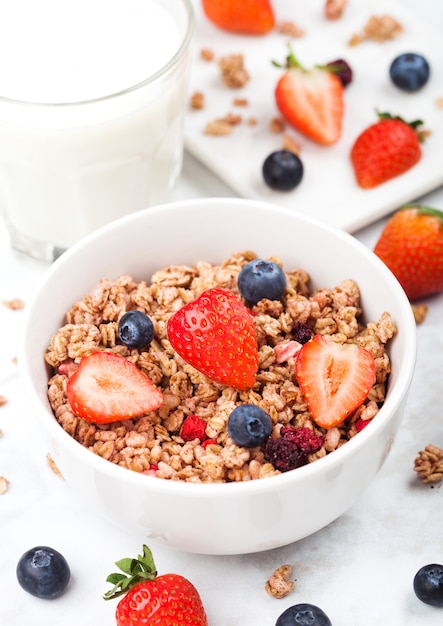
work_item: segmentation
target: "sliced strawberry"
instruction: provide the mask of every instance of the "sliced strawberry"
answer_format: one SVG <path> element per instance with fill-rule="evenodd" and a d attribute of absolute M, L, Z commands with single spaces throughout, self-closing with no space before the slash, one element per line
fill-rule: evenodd
<path fill-rule="evenodd" d="M 303 393 L 314 421 L 321 427 L 328 428 L 339 425 L 349 415 L 363 403 L 375 381 L 376 368 L 374 358 L 370 352 L 354 344 L 338 344 L 317 334 L 301 348 L 298 354 L 295 366 L 296 378 Z"/>
<path fill-rule="evenodd" d="M 310 70 L 303 69 L 291 51 L 287 59 L 286 70 L 278 82 L 275 91 L 275 98 L 277 106 L 285 120 L 297 130 L 312 140 L 324 145 L 330 145 L 336 143 L 341 136 L 344 111 L 344 89 L 340 78 L 334 73 L 326 68 L 317 66 Z"/>
<path fill-rule="evenodd" d="M 169 341 L 176 352 L 187 362 L 214 381 L 243 390 L 250 388 L 254 385 L 256 373 L 258 369 L 258 349 L 254 321 L 248 310 L 236 295 L 224 289 L 213 288 L 204 292 L 195 300 L 186 304 L 169 319 L 167 328 Z"/>
<path fill-rule="evenodd" d="M 109 352 L 97 352 L 82 358 L 78 368 L 68 381 L 66 390 L 69 403 L 74 414 L 90 422 L 100 424 L 133 418 L 150 412 L 160 407 L 163 401 L 163 394 L 144 373 L 139 370 L 134 364 L 123 357 Z"/>

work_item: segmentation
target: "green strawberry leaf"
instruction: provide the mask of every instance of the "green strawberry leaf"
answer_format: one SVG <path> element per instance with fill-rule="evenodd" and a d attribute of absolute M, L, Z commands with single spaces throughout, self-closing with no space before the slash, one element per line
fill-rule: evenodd
<path fill-rule="evenodd" d="M 145 545 L 143 545 L 143 555 L 139 555 L 137 559 L 131 558 L 123 558 L 115 563 L 118 568 L 124 572 L 123 574 L 119 573 L 112 573 L 105 580 L 113 585 L 111 589 L 104 593 L 103 598 L 106 600 L 112 599 L 124 594 L 131 588 L 137 584 L 149 580 L 153 580 L 157 575 L 155 564 L 151 550 Z"/>

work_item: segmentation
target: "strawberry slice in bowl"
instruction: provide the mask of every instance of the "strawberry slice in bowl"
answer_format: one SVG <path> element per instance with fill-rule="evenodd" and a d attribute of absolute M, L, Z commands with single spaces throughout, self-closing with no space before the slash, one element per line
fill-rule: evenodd
<path fill-rule="evenodd" d="M 72 410 L 75 415 L 93 423 L 102 424 L 129 419 L 148 413 L 159 408 L 163 402 L 163 394 L 142 371 L 137 368 L 133 363 L 121 356 L 110 352 L 103 351 L 93 353 L 82 358 L 76 371 L 68 380 L 66 393 Z"/>
<path fill-rule="evenodd" d="M 311 340 L 304 344 L 298 354 L 295 366 L 296 378 L 303 393 L 314 421 L 323 428 L 329 428 L 339 425 L 355 410 L 363 403 L 375 381 L 376 369 L 375 360 L 369 351 L 354 344 L 340 344 L 325 338 L 317 333 Z"/>

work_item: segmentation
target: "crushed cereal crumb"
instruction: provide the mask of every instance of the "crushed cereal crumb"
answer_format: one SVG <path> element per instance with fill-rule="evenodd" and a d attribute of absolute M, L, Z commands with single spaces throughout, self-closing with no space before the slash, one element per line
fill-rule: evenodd
<path fill-rule="evenodd" d="M 204 134 L 214 136 L 224 136 L 232 134 L 233 129 L 232 125 L 225 119 L 220 118 L 207 123 L 204 129 Z"/>
<path fill-rule="evenodd" d="M 284 21 L 280 23 L 278 28 L 278 32 L 284 35 L 296 38 L 300 38 L 305 35 L 305 31 L 292 21 Z"/>
<path fill-rule="evenodd" d="M 301 151 L 301 149 L 300 145 L 294 138 L 289 135 L 285 134 L 282 139 L 282 149 L 294 153 L 292 154 L 300 155 Z"/>
<path fill-rule="evenodd" d="M 280 118 L 276 117 L 273 117 L 269 123 L 269 132 L 277 134 L 282 133 L 285 129 L 285 125 L 284 121 Z"/>
<path fill-rule="evenodd" d="M 258 123 L 258 122 L 257 118 L 253 117 L 251 117 L 247 119 L 247 125 L 253 127 L 257 125 Z"/>
<path fill-rule="evenodd" d="M 267 593 L 278 599 L 284 598 L 285 597 L 294 590 L 295 580 L 288 580 L 292 573 L 292 566 L 287 564 L 276 569 L 264 586 Z"/>
<path fill-rule="evenodd" d="M 436 103 L 437 107 L 439 108 L 443 108 L 443 97 L 439 98 L 437 98 Z"/>
<path fill-rule="evenodd" d="M 325 0 L 324 13 L 325 11 L 325 17 L 330 20 L 336 20 L 341 18 L 348 2 L 348 0 Z"/>
<path fill-rule="evenodd" d="M 21 299 L 17 298 L 7 301 L 3 301 L 3 304 L 8 308 L 12 310 L 20 310 L 24 308 L 24 303 Z"/>
<path fill-rule="evenodd" d="M 424 322 L 426 318 L 428 311 L 428 306 L 424 304 L 412 304 L 411 306 L 414 317 L 416 324 L 420 324 Z"/>
<path fill-rule="evenodd" d="M 211 50 L 207 48 L 203 48 L 200 52 L 200 58 L 205 61 L 207 62 L 211 62 L 213 61 L 215 57 L 215 53 Z"/>
<path fill-rule="evenodd" d="M 249 105 L 249 101 L 245 98 L 234 98 L 233 103 L 234 106 L 242 107 L 246 107 Z"/>
<path fill-rule="evenodd" d="M 420 451 L 414 461 L 414 469 L 421 481 L 426 484 L 438 482 L 443 479 L 443 450 L 436 446 L 432 445 L 427 445 L 424 450 Z"/>
<path fill-rule="evenodd" d="M 7 399 L 4 395 L 0 395 L 0 407 L 5 405 L 7 403 Z"/>
<path fill-rule="evenodd" d="M 58 468 L 55 462 L 50 454 L 48 453 L 46 457 L 47 461 L 48 464 L 51 470 L 58 476 L 62 478 L 63 478 L 62 474 Z"/>
<path fill-rule="evenodd" d="M 7 491 L 8 489 L 9 482 L 5 477 L 1 476 L 0 477 L 0 495 L 4 495 Z"/>
<path fill-rule="evenodd" d="M 380 16 L 371 16 L 365 25 L 362 32 L 353 35 L 348 43 L 350 46 L 354 46 L 368 40 L 380 43 L 394 39 L 400 35 L 403 31 L 403 26 L 393 17 L 389 15 L 384 15 Z"/>
<path fill-rule="evenodd" d="M 200 110 L 204 108 L 205 104 L 205 98 L 203 93 L 198 91 L 192 94 L 190 98 L 190 104 L 191 108 L 198 110 Z"/>
<path fill-rule="evenodd" d="M 224 84 L 229 88 L 235 88 L 233 89 L 242 88 L 249 80 L 249 75 L 244 65 L 244 58 L 242 54 L 233 54 L 221 58 L 218 63 L 218 65 L 221 71 L 221 77 Z"/>

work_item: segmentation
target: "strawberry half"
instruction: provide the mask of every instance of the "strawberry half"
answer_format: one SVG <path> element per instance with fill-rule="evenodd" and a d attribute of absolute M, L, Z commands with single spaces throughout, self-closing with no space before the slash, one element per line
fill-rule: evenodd
<path fill-rule="evenodd" d="M 270 0 L 202 0 L 203 9 L 208 19 L 221 29 L 231 32 L 255 35 L 262 35 L 267 33 L 273 29 L 275 25 L 275 21 L 274 12 Z"/>
<path fill-rule="evenodd" d="M 284 118 L 290 125 L 310 139 L 324 145 L 331 145 L 336 143 L 341 136 L 344 111 L 344 87 L 339 77 L 328 66 L 317 66 L 309 70 L 303 69 L 291 50 L 285 64 L 286 70 L 277 83 L 275 90 L 275 98 L 278 109 Z"/>
<path fill-rule="evenodd" d="M 163 394 L 144 373 L 139 370 L 134 364 L 121 356 L 110 352 L 97 352 L 82 358 L 77 370 L 68 380 L 66 393 L 73 413 L 89 422 L 100 424 L 108 423 L 133 418 L 150 412 L 159 408 L 163 402 Z"/>
<path fill-rule="evenodd" d="M 374 248 L 374 252 L 390 269 L 402 286 L 410 301 L 443 291 L 443 212 L 433 208 L 419 205 L 408 205 L 394 213 L 387 222 Z"/>
<path fill-rule="evenodd" d="M 186 304 L 169 319 L 167 329 L 169 341 L 176 352 L 187 362 L 214 381 L 243 390 L 250 388 L 254 385 L 256 373 L 258 369 L 258 352 L 256 334 L 253 319 L 249 311 L 235 294 L 224 289 L 212 288 L 204 292 L 196 299 Z"/>
<path fill-rule="evenodd" d="M 418 131 L 419 126 L 424 123 L 420 120 L 408 123 L 398 117 L 393 117 L 388 113 L 380 113 L 378 121 L 367 128 L 358 136 L 351 149 L 350 157 L 357 183 L 361 188 L 371 189 L 406 172 L 420 161 L 422 153 L 420 144 L 426 136 L 426 131 Z"/>
<path fill-rule="evenodd" d="M 321 427 L 330 428 L 339 424 L 363 403 L 375 381 L 376 368 L 374 358 L 370 352 L 354 344 L 338 344 L 317 334 L 301 348 L 298 354 L 295 366 L 295 372 L 298 383 L 303 393 L 314 421 Z"/>

